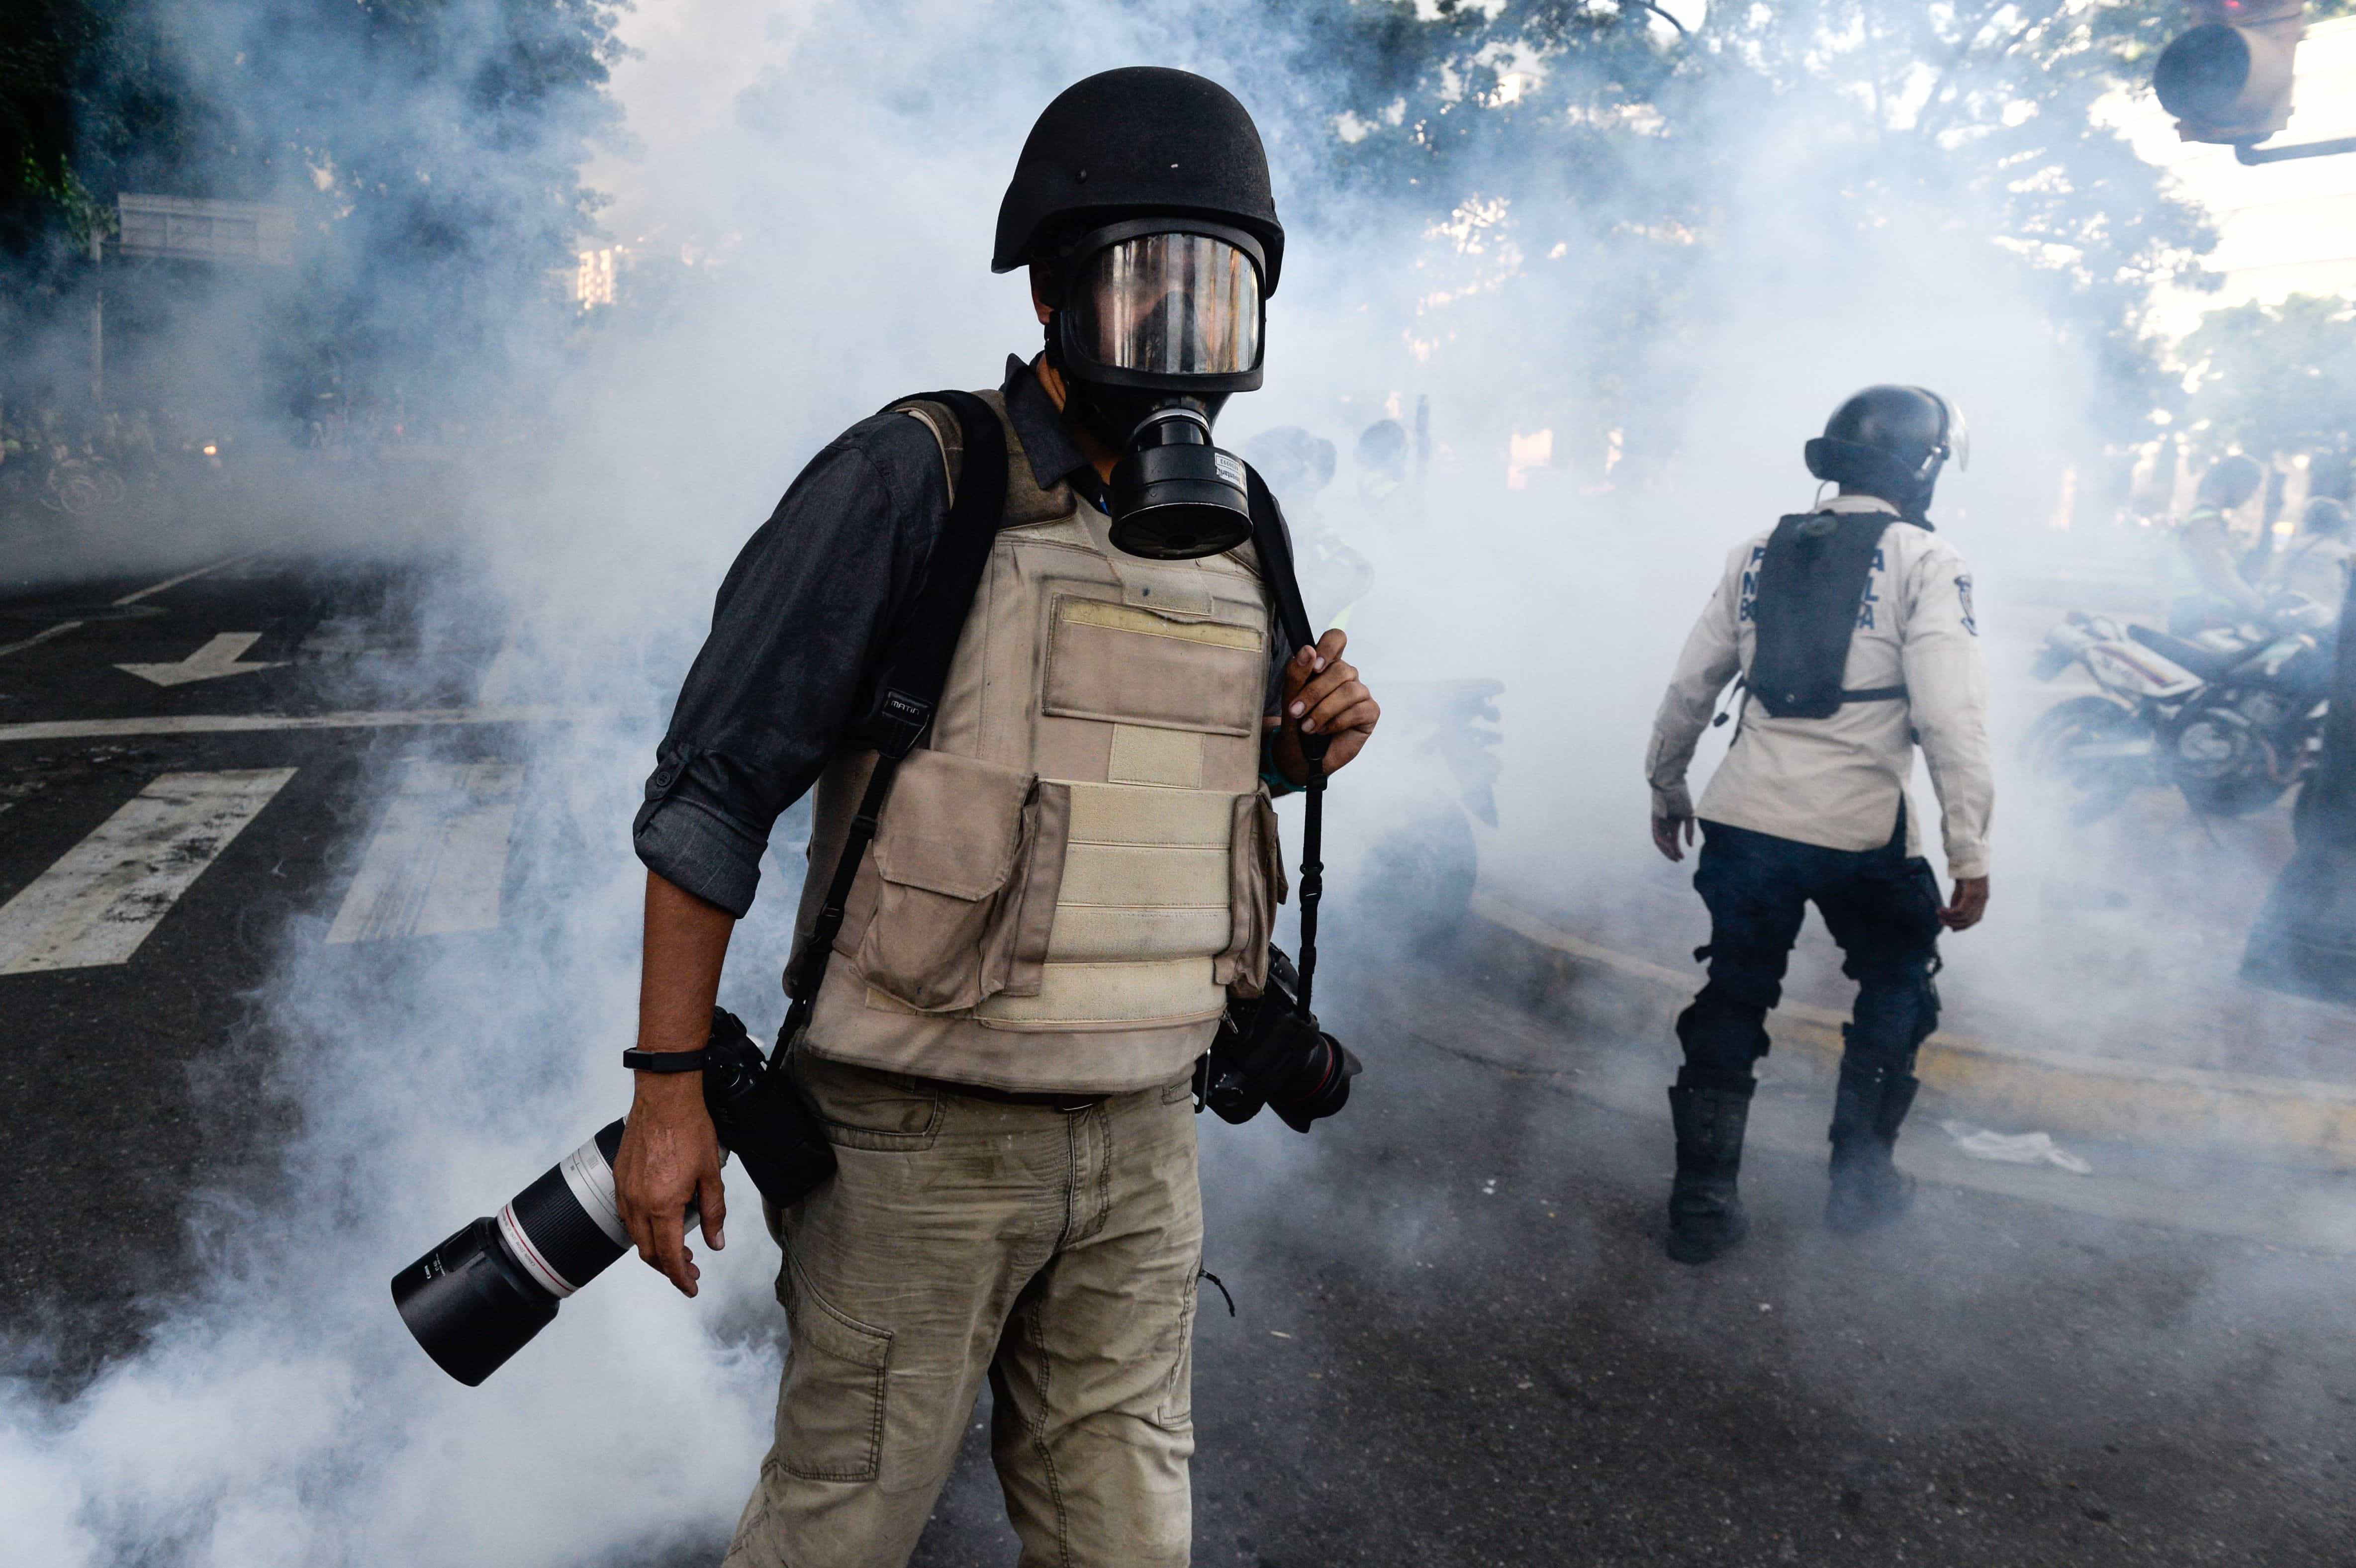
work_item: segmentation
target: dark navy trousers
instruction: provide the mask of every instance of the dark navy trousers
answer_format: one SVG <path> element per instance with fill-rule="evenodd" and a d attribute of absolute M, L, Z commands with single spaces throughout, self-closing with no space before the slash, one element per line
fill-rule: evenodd
<path fill-rule="evenodd" d="M 1687 1068 L 1679 1082 L 1749 1089 L 1754 1062 L 1769 1051 L 1765 1016 L 1779 1002 L 1787 964 L 1809 903 L 1815 903 L 1845 956 L 1844 972 L 1859 985 L 1844 1065 L 1911 1074 L 1916 1048 L 1935 1028 L 1939 890 L 1927 860 L 1906 855 L 1903 809 L 1890 843 L 1868 851 L 1840 851 L 1706 820 L 1695 883 L 1711 915 L 1708 983 L 1676 1024 Z"/>

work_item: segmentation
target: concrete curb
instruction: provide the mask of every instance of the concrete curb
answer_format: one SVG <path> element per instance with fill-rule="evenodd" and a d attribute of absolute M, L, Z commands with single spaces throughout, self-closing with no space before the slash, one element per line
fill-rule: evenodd
<path fill-rule="evenodd" d="M 1993 1044 L 1941 1031 L 1927 1040 L 1918 1058 L 1917 1075 L 1952 1105 L 1990 1123 L 2128 1142 L 2169 1141 L 2285 1164 L 2356 1170 L 2356 1085 L 2216 1072 Z M 1476 892 L 1471 909 L 1491 944 L 1517 949 L 1535 973 L 1540 1000 L 1575 1019 L 1643 1030 L 1665 1030 L 1699 985 L 1699 970 L 1681 971 L 1608 949 L 1557 929 L 1485 890 Z M 1829 1082 L 1837 1069 L 1845 1014 L 1787 1001 L 1769 1019 L 1778 1066 Z"/>

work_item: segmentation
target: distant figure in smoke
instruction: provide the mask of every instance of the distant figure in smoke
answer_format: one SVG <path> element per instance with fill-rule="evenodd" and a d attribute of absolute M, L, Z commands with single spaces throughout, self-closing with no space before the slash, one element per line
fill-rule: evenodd
<path fill-rule="evenodd" d="M 2351 540 L 2351 517 L 2346 505 L 2327 496 L 2309 498 L 2304 510 L 2299 537 L 2276 562 L 2271 583 L 2280 591 L 2295 593 L 2336 611 L 2345 601 L 2356 551 L 2356 540 Z"/>
<path fill-rule="evenodd" d="M 1925 517 L 1942 465 L 1968 459 L 1963 420 L 1944 399 L 1920 387 L 1872 386 L 1845 402 L 1804 452 L 1810 473 L 1840 487 L 1835 498 L 1738 546 L 1687 644 L 1658 714 L 1647 760 L 1654 842 L 1666 859 L 1681 861 L 1697 827 L 1686 773 L 1720 693 L 1740 673 L 1735 740 L 1699 804 L 1703 842 L 1695 883 L 1711 915 L 1708 983 L 1676 1023 L 1686 1061 L 1670 1093 L 1677 1151 L 1666 1246 L 1672 1259 L 1698 1264 L 1739 1244 L 1747 1231 L 1736 1185 L 1756 1061 L 1770 1049 L 1764 1017 L 1779 1001 L 1789 954 L 1812 901 L 1845 955 L 1844 973 L 1859 984 L 1836 1092 L 1826 1223 L 1839 1232 L 1859 1231 L 1895 1219 L 1912 1200 L 1912 1182 L 1892 1162 L 1893 1143 L 1916 1092 L 1915 1051 L 1936 1025 L 1936 935 L 1977 924 L 1988 901 L 1987 831 L 1993 800 L 1985 681 L 1967 567 Z M 1939 798 L 1954 895 L 1943 904 L 1904 792 L 1919 741 Z"/>
<path fill-rule="evenodd" d="M 1296 426 L 1281 426 L 1263 432 L 1245 444 L 1244 453 L 1285 507 L 1299 554 L 1299 573 L 1303 594 L 1312 616 L 1324 624 L 1348 629 L 1352 609 L 1372 586 L 1373 568 L 1365 556 L 1344 542 L 1325 519 L 1317 498 L 1335 476 L 1337 453 L 1333 443 Z"/>
<path fill-rule="evenodd" d="M 2244 579 L 2231 531 L 2230 514 L 2249 501 L 2264 481 L 2264 470 L 2250 457 L 2236 453 L 2218 460 L 2200 480 L 2195 505 L 2176 528 L 2176 591 L 2170 607 L 2169 631 L 2186 638 L 2211 628 L 2265 618 L 2268 606 L 2265 593 Z"/>
<path fill-rule="evenodd" d="M 1302 732 L 1329 739 L 1328 771 L 1351 762 L 1379 716 L 1334 630 L 1302 649 L 1278 641 L 1230 457 L 1205 443 L 1228 394 L 1259 385 L 1264 297 L 1276 288 L 1283 247 L 1259 134 L 1238 101 L 1200 76 L 1141 67 L 1089 77 L 1055 99 L 1025 142 L 1000 215 L 993 270 L 1026 268 L 1049 347 L 978 399 L 929 393 L 856 424 L 809 464 L 724 579 L 710 637 L 687 679 L 634 831 L 648 876 L 639 1048 L 653 1053 L 701 1048 L 732 929 L 751 904 L 763 846 L 783 809 L 816 784 L 816 828 L 798 935 L 841 918 L 819 980 L 798 953 L 789 1081 L 826 1125 L 835 1174 L 768 1218 L 786 1257 L 777 1285 L 791 1331 L 775 1438 L 726 1559 L 732 1568 L 883 1568 L 908 1561 L 957 1456 L 985 1377 L 993 1390 L 994 1459 L 1025 1564 L 1180 1565 L 1191 1552 L 1191 1331 L 1204 1244 L 1191 1079 L 1229 997 L 1266 985 L 1279 852 L 1266 794 L 1308 780 Z M 641 1256 L 695 1295 L 682 1213 L 697 1201 L 709 1245 L 721 1245 L 722 1165 L 694 1072 L 642 1072 L 614 1170 L 621 1212 Z M 984 440 L 1002 444 L 1006 479 L 938 707 L 913 721 L 869 689 L 927 584 L 952 507 L 952 474 L 970 475 Z M 838 914 L 828 890 L 883 748 L 915 737 L 928 737 L 896 763 L 874 840 Z M 1195 492 L 1229 485 L 1234 505 L 1148 506 L 1142 452 L 1190 462 Z"/>
<path fill-rule="evenodd" d="M 1360 498 L 1377 517 L 1403 520 L 1413 497 L 1408 481 L 1410 443 L 1408 431 L 1398 421 L 1387 418 L 1370 424 L 1361 433 L 1355 448 L 1356 474 L 1355 485 Z"/>

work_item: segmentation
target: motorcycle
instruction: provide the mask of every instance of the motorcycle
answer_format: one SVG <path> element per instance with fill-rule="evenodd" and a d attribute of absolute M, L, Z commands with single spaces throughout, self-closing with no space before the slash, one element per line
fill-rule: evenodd
<path fill-rule="evenodd" d="M 1474 825 L 1498 825 L 1494 789 L 1502 767 L 1494 752 L 1500 741 L 1498 699 L 1505 684 L 1488 677 L 1415 682 L 1386 682 L 1382 694 L 1391 787 L 1365 825 L 1370 839 L 1366 897 L 1387 905 L 1376 927 L 1411 950 L 1451 938 L 1463 923 L 1478 880 L 1479 858 Z"/>
<path fill-rule="evenodd" d="M 2047 635 L 2032 671 L 2039 679 L 2051 681 L 2073 666 L 2083 666 L 2101 690 L 2059 702 L 2033 724 L 2023 749 L 2030 771 L 2062 792 L 2071 817 L 2083 823 L 2108 816 L 2143 787 L 2176 787 L 2197 816 L 2240 816 L 2268 807 L 2316 767 L 2331 670 L 2321 643 L 2333 613 L 2300 595 L 2286 595 L 2265 623 L 2205 631 L 2190 638 L 2074 610 Z"/>

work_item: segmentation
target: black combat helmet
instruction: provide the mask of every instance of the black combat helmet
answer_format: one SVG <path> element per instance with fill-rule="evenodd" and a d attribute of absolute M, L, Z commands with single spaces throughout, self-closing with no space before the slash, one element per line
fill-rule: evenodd
<path fill-rule="evenodd" d="M 1060 251 L 1085 231 L 1127 218 L 1188 214 L 1232 226 L 1249 234 L 1260 251 L 1262 297 L 1274 294 L 1280 274 L 1284 236 L 1273 202 L 1265 150 L 1245 106 L 1224 88 L 1202 76 L 1167 68 L 1130 67 L 1095 74 L 1067 88 L 1043 111 L 1022 150 L 998 219 L 992 270 L 999 272 L 1056 259 Z"/>
<path fill-rule="evenodd" d="M 1908 516 L 1918 518 L 1927 510 L 1939 473 L 1951 457 L 1960 468 L 1968 467 L 1968 438 L 1964 418 L 1944 399 L 1922 387 L 1878 384 L 1855 393 L 1834 411 L 1821 437 L 1807 442 L 1804 456 L 1812 475 L 1888 499 Z"/>
<path fill-rule="evenodd" d="M 1279 497 L 1304 499 L 1329 485 L 1336 472 L 1337 452 L 1333 443 L 1297 426 L 1280 426 L 1262 432 L 1247 443 L 1242 453 Z"/>
<path fill-rule="evenodd" d="M 2232 511 L 2247 502 L 2263 483 L 2264 472 L 2254 460 L 2242 453 L 2231 453 L 2218 460 L 2202 476 L 2196 494 L 2199 502 L 2223 511 Z"/>

